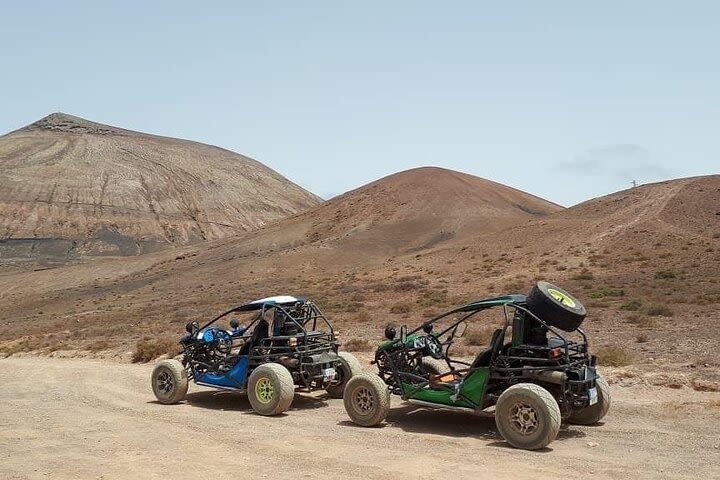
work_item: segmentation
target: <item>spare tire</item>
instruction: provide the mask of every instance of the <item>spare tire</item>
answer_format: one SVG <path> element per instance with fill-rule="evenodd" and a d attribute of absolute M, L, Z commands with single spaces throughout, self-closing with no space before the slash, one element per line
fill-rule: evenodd
<path fill-rule="evenodd" d="M 526 300 L 527 306 L 530 311 L 549 325 L 553 326 L 568 332 L 576 330 L 581 324 L 587 313 L 585 308 L 579 300 L 569 293 L 561 288 L 545 281 L 539 281 L 532 289 L 528 295 Z"/>

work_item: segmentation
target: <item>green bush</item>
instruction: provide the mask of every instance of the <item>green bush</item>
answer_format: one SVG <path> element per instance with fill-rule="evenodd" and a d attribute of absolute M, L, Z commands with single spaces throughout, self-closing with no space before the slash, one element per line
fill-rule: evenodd
<path fill-rule="evenodd" d="M 642 307 L 642 303 L 638 300 L 633 299 L 621 305 L 620 308 L 621 310 L 632 311 L 638 311 Z"/>
<path fill-rule="evenodd" d="M 672 271 L 668 270 L 660 270 L 662 271 L 657 271 L 655 274 L 655 278 L 658 279 L 671 279 L 676 278 L 676 274 Z"/>

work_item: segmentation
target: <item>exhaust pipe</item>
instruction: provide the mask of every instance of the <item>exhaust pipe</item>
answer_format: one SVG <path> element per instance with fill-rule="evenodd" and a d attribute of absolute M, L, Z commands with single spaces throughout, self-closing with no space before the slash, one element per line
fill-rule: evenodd
<path fill-rule="evenodd" d="M 564 372 L 548 370 L 544 371 L 538 371 L 527 369 L 523 370 L 524 376 L 540 381 L 555 384 L 562 385 L 567 381 L 567 376 Z"/>

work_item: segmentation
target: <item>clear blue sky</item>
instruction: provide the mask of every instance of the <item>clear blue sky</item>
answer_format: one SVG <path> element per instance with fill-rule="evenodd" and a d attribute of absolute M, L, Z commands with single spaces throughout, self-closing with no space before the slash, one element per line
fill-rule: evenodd
<path fill-rule="evenodd" d="M 331 196 L 397 171 L 421 165 L 443 166 L 498 181 L 566 205 L 628 187 L 632 178 L 642 183 L 683 176 L 718 173 L 720 164 L 720 4 L 716 2 L 592 1 L 465 2 L 338 2 L 130 2 L 7 2 L 0 11 L 0 133 L 13 130 L 56 110 L 127 128 L 211 143 L 254 157 L 323 197 Z"/>

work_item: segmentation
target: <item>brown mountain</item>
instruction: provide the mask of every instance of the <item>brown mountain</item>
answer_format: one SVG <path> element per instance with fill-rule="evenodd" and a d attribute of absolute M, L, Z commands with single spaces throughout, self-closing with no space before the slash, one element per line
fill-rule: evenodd
<path fill-rule="evenodd" d="M 333 248 L 342 254 L 365 259 L 419 251 L 486 232 L 500 231 L 510 226 L 563 210 L 561 206 L 504 185 L 471 175 L 436 167 L 422 167 L 393 174 L 336 197 L 313 208 L 240 238 L 234 245 L 235 249 L 246 243 L 253 251 L 278 250 L 312 244 L 321 248 L 324 253 Z"/>
<path fill-rule="evenodd" d="M 0 238 L 4 256 L 42 254 L 58 257 L 74 257 L 84 253 L 120 255 L 135 254 L 169 245 L 178 245 L 221 238 L 263 226 L 267 223 L 317 205 L 322 200 L 257 161 L 220 148 L 190 141 L 145 134 L 96 123 L 61 113 L 55 113 L 21 129 L 0 137 Z"/>
<path fill-rule="evenodd" d="M 390 176 L 301 213 L 239 236 L 126 259 L 109 259 L 47 271 L 0 275 L 0 325 L 7 329 L 8 339 L 28 337 L 27 348 L 50 348 L 59 341 L 82 346 L 107 333 L 108 325 L 118 325 L 116 340 L 129 343 L 144 335 L 160 336 L 170 329 L 180 331 L 187 319 L 201 319 L 230 305 L 255 297 L 281 293 L 304 294 L 318 300 L 345 336 L 376 338 L 385 322 L 417 324 L 421 319 L 467 300 L 504 293 L 524 293 L 540 277 L 567 287 L 585 303 L 590 313 L 584 325 L 597 347 L 614 346 L 628 350 L 631 358 L 677 363 L 711 357 L 720 345 L 720 335 L 711 325 L 719 320 L 720 288 L 720 176 L 681 179 L 634 188 L 563 209 L 517 191 L 468 176 L 438 169 L 419 169 Z M 49 338 L 49 332 L 66 331 L 74 332 Z M 543 206 L 554 213 L 534 215 Z M 433 243 L 439 232 L 451 232 Z"/>

